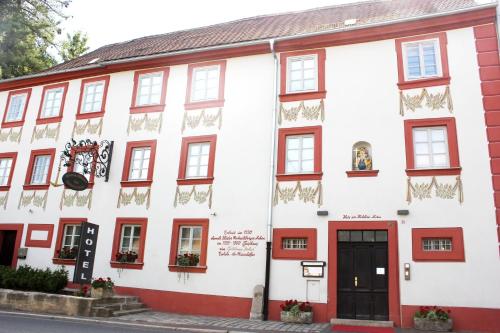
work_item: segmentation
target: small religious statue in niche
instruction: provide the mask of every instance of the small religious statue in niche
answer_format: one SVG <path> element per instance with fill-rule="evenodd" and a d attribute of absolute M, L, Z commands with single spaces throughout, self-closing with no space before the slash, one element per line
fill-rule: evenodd
<path fill-rule="evenodd" d="M 356 171 L 372 170 L 372 160 L 371 147 L 369 143 L 365 142 L 358 142 L 353 146 L 353 150 L 352 163 L 353 161 L 352 169 Z"/>

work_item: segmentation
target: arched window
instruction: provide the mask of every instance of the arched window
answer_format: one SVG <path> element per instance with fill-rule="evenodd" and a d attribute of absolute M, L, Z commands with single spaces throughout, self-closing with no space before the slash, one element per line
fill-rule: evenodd
<path fill-rule="evenodd" d="M 352 154 L 352 171 L 365 171 L 372 170 L 373 166 L 372 159 L 372 151 L 371 146 L 368 142 L 360 141 L 353 145 Z"/>

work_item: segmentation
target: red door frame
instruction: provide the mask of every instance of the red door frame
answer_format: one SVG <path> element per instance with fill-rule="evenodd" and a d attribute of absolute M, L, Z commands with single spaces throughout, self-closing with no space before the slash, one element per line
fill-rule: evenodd
<path fill-rule="evenodd" d="M 337 230 L 387 230 L 388 234 L 388 278 L 389 320 L 394 322 L 396 326 L 401 326 L 400 309 L 399 286 L 399 270 L 398 247 L 398 242 L 397 221 L 329 221 L 328 232 L 328 242 L 329 246 L 328 253 L 329 264 L 328 273 L 328 297 L 327 312 L 328 318 L 337 318 Z"/>
<path fill-rule="evenodd" d="M 17 267 L 18 256 L 17 255 L 19 247 L 20 249 L 23 232 L 24 224 L 0 224 L 0 231 L 17 231 L 16 236 L 14 251 L 13 257 L 11 265 L 12 269 Z"/>

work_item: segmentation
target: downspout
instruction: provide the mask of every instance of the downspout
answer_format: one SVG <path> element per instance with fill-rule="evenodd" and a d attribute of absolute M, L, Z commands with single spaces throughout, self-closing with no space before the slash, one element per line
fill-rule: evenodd
<path fill-rule="evenodd" d="M 276 137 L 276 115 L 278 111 L 278 88 L 279 80 L 278 76 L 279 74 L 278 60 L 274 46 L 276 41 L 272 38 L 269 42 L 270 49 L 272 53 L 274 61 L 273 100 L 272 122 L 271 149 L 270 161 L 269 184 L 268 213 L 267 224 L 266 258 L 265 277 L 265 282 L 263 300 L 263 320 L 268 320 L 269 306 L 270 273 L 272 241 L 273 215 L 273 197 L 275 180 Z"/>

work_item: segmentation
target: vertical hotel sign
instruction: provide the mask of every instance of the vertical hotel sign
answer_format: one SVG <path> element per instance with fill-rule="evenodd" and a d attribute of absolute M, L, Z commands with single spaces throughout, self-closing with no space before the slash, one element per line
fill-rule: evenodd
<path fill-rule="evenodd" d="M 96 248 L 99 226 L 88 222 L 83 222 L 81 225 L 81 232 L 79 248 L 74 272 L 73 281 L 74 283 L 85 284 L 91 283 L 94 264 Z"/>

